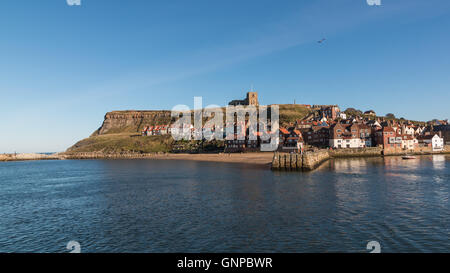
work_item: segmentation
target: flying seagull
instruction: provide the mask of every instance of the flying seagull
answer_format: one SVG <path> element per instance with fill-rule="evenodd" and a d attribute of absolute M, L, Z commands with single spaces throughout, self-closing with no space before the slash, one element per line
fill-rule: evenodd
<path fill-rule="evenodd" d="M 327 39 L 324 38 L 319 41 L 318 42 L 318 43 L 322 43 Z"/>

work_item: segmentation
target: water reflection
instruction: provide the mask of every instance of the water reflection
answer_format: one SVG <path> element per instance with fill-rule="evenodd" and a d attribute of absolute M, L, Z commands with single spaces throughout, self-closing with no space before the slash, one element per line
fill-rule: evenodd
<path fill-rule="evenodd" d="M 341 173 L 352 174 L 361 174 L 366 173 L 367 165 L 368 161 L 366 159 L 360 158 L 353 158 L 349 159 L 337 159 L 332 161 L 331 166 L 334 168 L 335 172 Z"/>
<path fill-rule="evenodd" d="M 446 159 L 445 155 L 433 155 L 432 158 L 433 168 L 436 169 L 445 169 Z"/>

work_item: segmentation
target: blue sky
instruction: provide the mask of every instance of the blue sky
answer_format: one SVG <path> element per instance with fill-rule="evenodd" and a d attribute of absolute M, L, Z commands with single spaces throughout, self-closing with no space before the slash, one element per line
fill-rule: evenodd
<path fill-rule="evenodd" d="M 393 113 L 400 117 L 419 120 L 429 120 L 435 118 L 450 118 L 450 53 L 450 0 L 382 0 L 382 6 L 368 6 L 365 0 L 298 0 L 294 1 L 240 0 L 151 1 L 99 0 L 82 0 L 82 6 L 68 6 L 65 0 L 4 0 L 0 8 L 0 152 L 44 152 L 63 151 L 77 141 L 88 136 L 101 125 L 105 113 L 114 110 L 170 109 L 177 104 L 193 105 L 193 96 L 203 96 L 203 105 L 214 104 L 225 105 L 229 100 L 243 98 L 252 84 L 259 93 L 261 104 L 284 103 L 325 104 L 338 104 L 342 108 L 353 107 L 363 110 L 373 109 L 380 114 Z M 322 45 L 316 42 L 323 38 L 328 39 Z"/>

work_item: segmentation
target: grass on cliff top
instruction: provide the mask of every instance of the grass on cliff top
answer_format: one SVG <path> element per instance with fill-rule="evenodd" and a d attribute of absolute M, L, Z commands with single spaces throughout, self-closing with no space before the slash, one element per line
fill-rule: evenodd
<path fill-rule="evenodd" d="M 156 152 L 169 152 L 172 146 L 173 140 L 171 136 L 154 136 L 144 137 L 139 134 L 133 133 L 121 133 L 119 134 L 112 134 L 91 136 L 78 142 L 67 150 L 67 153 L 96 152 L 112 153 L 129 152 L 155 153 Z"/>
<path fill-rule="evenodd" d="M 296 120 L 305 118 L 306 117 L 313 112 L 312 111 L 312 110 L 306 107 L 301 105 L 291 104 L 281 104 L 280 106 L 279 104 L 280 121 L 280 125 L 286 125 L 290 123 L 294 123 Z"/>

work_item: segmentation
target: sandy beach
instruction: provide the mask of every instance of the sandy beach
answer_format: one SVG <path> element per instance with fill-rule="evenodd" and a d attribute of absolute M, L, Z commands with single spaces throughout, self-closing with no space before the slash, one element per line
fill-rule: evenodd
<path fill-rule="evenodd" d="M 235 154 L 174 154 L 156 155 L 155 158 L 161 159 L 184 160 L 204 161 L 215 162 L 243 163 L 250 164 L 258 164 L 262 165 L 271 164 L 273 157 L 273 153 L 237 153 Z"/>
<path fill-rule="evenodd" d="M 147 159 L 170 160 L 191 160 L 196 161 L 217 162 L 238 163 L 247 164 L 270 165 L 273 158 L 273 153 L 238 153 L 226 154 L 222 153 L 216 154 L 174 154 L 170 153 L 146 154 L 114 154 L 92 153 L 63 153 L 56 155 L 61 159 Z"/>

